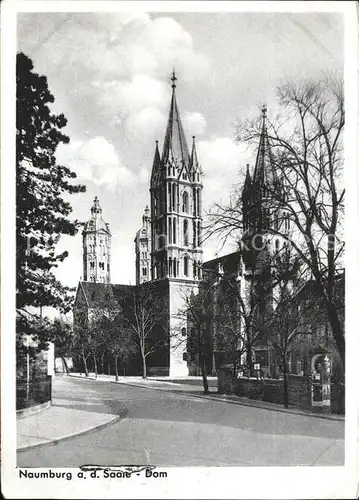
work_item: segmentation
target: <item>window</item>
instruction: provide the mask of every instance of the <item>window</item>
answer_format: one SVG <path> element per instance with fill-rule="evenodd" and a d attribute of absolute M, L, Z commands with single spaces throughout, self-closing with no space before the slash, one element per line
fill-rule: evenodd
<path fill-rule="evenodd" d="M 94 262 L 90 262 L 90 268 L 93 269 L 94 269 L 95 265 Z"/>
<path fill-rule="evenodd" d="M 200 246 L 201 244 L 201 231 L 200 222 L 198 222 L 197 227 L 197 233 L 198 241 L 197 245 Z"/>
<path fill-rule="evenodd" d="M 107 264 L 107 271 L 111 270 L 110 269 L 110 266 L 108 262 Z"/>
<path fill-rule="evenodd" d="M 186 213 L 188 213 L 188 193 L 185 191 L 183 194 L 183 202 L 182 211 Z"/>
<path fill-rule="evenodd" d="M 173 274 L 175 278 L 177 275 L 177 261 L 175 257 L 173 260 Z"/>
<path fill-rule="evenodd" d="M 172 276 L 172 259 L 170 256 L 168 261 L 169 271 L 169 276 Z"/>
<path fill-rule="evenodd" d="M 176 244 L 176 219 L 173 219 L 173 243 Z"/>
<path fill-rule="evenodd" d="M 171 183 L 169 183 L 168 186 L 168 194 L 169 208 L 170 212 L 172 209 L 172 197 L 171 195 L 172 191 L 171 187 Z M 168 168 L 169 172 L 168 172 L 170 176 L 170 167 Z"/>
<path fill-rule="evenodd" d="M 196 247 L 197 239 L 196 222 L 197 221 L 193 221 L 193 247 Z"/>
<path fill-rule="evenodd" d="M 172 210 L 174 210 L 175 212 L 176 208 L 175 198 L 176 194 L 176 186 L 174 183 L 172 186 Z"/>
<path fill-rule="evenodd" d="M 187 276 L 188 276 L 188 258 L 186 255 L 184 258 L 184 275 Z"/>
<path fill-rule="evenodd" d="M 104 262 L 99 262 L 99 267 L 102 271 L 103 270 L 105 269 Z"/>
<path fill-rule="evenodd" d="M 193 276 L 195 280 L 196 277 L 196 272 L 197 268 L 195 260 L 193 263 Z"/>
<path fill-rule="evenodd" d="M 170 217 L 169 216 L 168 223 L 169 224 L 168 227 L 169 242 L 171 245 L 172 241 L 172 218 Z"/>
<path fill-rule="evenodd" d="M 142 275 L 145 276 L 147 275 L 147 269 L 146 268 L 142 268 Z"/>
<path fill-rule="evenodd" d="M 186 336 L 187 334 L 186 328 L 184 326 L 181 330 L 182 336 Z"/>
<path fill-rule="evenodd" d="M 188 246 L 188 221 L 185 219 L 183 223 L 183 236 L 184 246 Z"/>
<path fill-rule="evenodd" d="M 193 215 L 196 215 L 197 205 L 196 194 L 196 190 L 197 189 L 193 188 Z M 193 175 L 195 175 L 194 173 Z"/>

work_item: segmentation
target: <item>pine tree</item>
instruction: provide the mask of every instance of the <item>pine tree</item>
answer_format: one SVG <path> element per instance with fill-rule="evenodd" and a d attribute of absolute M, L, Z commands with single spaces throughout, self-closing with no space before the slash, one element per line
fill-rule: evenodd
<path fill-rule="evenodd" d="M 17 56 L 16 74 L 17 98 L 16 121 L 16 260 L 17 269 L 16 286 L 17 328 L 18 337 L 26 333 L 42 333 L 38 312 L 44 306 L 52 306 L 63 312 L 69 311 L 71 302 L 70 289 L 62 285 L 55 277 L 53 273 L 54 268 L 67 257 L 68 252 L 56 253 L 56 245 L 62 235 L 75 235 L 79 226 L 78 221 L 68 219 L 73 209 L 67 199 L 69 194 L 85 192 L 85 186 L 72 183 L 77 175 L 67 167 L 57 164 L 55 154 L 57 146 L 62 143 L 67 144 L 70 138 L 61 132 L 68 122 L 63 114 L 53 114 L 51 108 L 54 98 L 49 89 L 46 77 L 33 72 L 33 62 L 24 54 L 20 52 Z M 38 308 L 34 314 L 31 306 Z"/>

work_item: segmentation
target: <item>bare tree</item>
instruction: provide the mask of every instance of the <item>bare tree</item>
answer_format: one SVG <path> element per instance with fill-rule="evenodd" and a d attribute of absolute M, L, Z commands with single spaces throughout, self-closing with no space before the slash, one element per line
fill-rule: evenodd
<path fill-rule="evenodd" d="M 210 359 L 210 354 L 212 349 L 211 328 L 213 321 L 213 297 L 211 287 L 208 282 L 203 281 L 200 285 L 197 293 L 188 293 L 183 295 L 183 300 L 184 306 L 182 310 L 178 311 L 178 316 L 184 318 L 188 326 L 187 330 L 188 334 L 186 340 L 181 340 L 187 342 L 187 348 L 191 356 L 197 357 L 199 364 L 203 383 L 204 393 L 206 394 L 209 392 L 208 381 L 207 365 Z"/>
<path fill-rule="evenodd" d="M 275 205 L 283 207 L 285 215 L 291 223 L 293 234 L 291 238 L 280 228 L 267 228 L 274 234 L 278 234 L 287 239 L 300 257 L 303 264 L 308 271 L 308 279 L 315 278 L 342 362 L 345 363 L 345 342 L 343 325 L 336 306 L 335 293 L 335 284 L 344 251 L 342 224 L 344 208 L 344 190 L 342 186 L 343 156 L 343 146 L 342 141 L 345 119 L 342 83 L 332 79 L 318 82 L 307 82 L 303 84 L 288 84 L 278 88 L 278 95 L 284 114 L 268 125 L 268 135 L 273 152 L 273 158 L 280 176 L 283 189 L 272 189 L 271 193 Z M 222 235 L 226 238 L 243 229 L 242 208 L 239 191 L 226 206 L 216 206 L 211 214 L 211 231 Z M 237 140 L 252 143 L 257 141 L 262 131 L 256 122 L 244 121 L 237 126 Z"/>
<path fill-rule="evenodd" d="M 168 341 L 166 334 L 167 308 L 164 300 L 150 283 L 146 285 L 134 290 L 124 302 L 123 312 L 124 322 L 132 333 L 135 342 L 140 352 L 142 360 L 143 372 L 142 377 L 147 378 L 147 357 L 167 345 Z"/>

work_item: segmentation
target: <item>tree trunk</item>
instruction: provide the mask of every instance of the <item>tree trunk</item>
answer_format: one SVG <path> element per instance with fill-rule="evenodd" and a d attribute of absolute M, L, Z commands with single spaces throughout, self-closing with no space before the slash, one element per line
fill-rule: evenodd
<path fill-rule="evenodd" d="M 288 386 L 288 376 L 287 363 L 286 356 L 284 353 L 283 358 L 283 397 L 284 407 L 287 408 L 289 407 L 289 403 Z"/>
<path fill-rule="evenodd" d="M 208 394 L 208 385 L 207 374 L 204 357 L 201 353 L 200 355 L 200 359 L 201 373 L 203 382 L 204 394 Z"/>
<path fill-rule="evenodd" d="M 65 357 L 61 357 L 62 363 L 63 361 L 63 365 L 65 368 L 65 370 L 67 375 L 69 374 L 69 370 Z"/>
<path fill-rule="evenodd" d="M 85 374 L 86 377 L 90 376 L 89 375 L 87 365 L 86 357 L 83 355 L 82 357 L 84 366 Z"/>
<path fill-rule="evenodd" d="M 116 382 L 117 382 L 119 378 L 118 373 L 118 356 L 114 356 L 115 370 L 115 378 Z"/>
<path fill-rule="evenodd" d="M 338 316 L 338 312 L 336 306 L 329 300 L 325 300 L 325 302 L 328 318 L 333 335 L 343 366 L 344 371 L 345 369 L 345 339 L 343 329 Z"/>
<path fill-rule="evenodd" d="M 145 379 L 147 378 L 147 371 L 146 362 L 146 358 L 145 354 L 141 348 L 142 361 L 143 367 L 143 373 L 142 378 Z"/>
<path fill-rule="evenodd" d="M 97 355 L 93 354 L 94 366 L 95 375 L 95 379 L 97 379 L 97 363 L 96 356 Z"/>
<path fill-rule="evenodd" d="M 104 365 L 104 353 L 103 351 L 101 358 L 101 373 L 104 374 L 105 374 Z"/>

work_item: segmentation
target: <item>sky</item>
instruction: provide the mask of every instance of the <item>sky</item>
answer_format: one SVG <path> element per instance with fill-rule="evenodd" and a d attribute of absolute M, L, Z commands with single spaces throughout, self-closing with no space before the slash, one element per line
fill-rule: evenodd
<path fill-rule="evenodd" d="M 105 221 L 109 223 L 112 234 L 112 283 L 135 284 L 134 236 L 140 226 L 144 208 L 149 202 L 149 182 L 156 139 L 162 149 L 168 115 L 171 92 L 171 71 L 175 68 L 177 79 L 177 100 L 189 147 L 195 134 L 199 159 L 204 173 L 204 209 L 208 210 L 214 202 L 226 202 L 233 185 L 241 181 L 248 162 L 253 169 L 256 154 L 245 145 L 235 143 L 235 123 L 241 119 L 259 117 L 261 104 L 267 103 L 269 117 L 279 109 L 275 89 L 285 82 L 324 78 L 327 74 L 343 75 L 343 21 L 340 14 L 324 13 L 247 13 L 137 12 L 103 13 L 18 13 L 17 36 L 18 48 L 33 60 L 35 71 L 47 77 L 50 89 L 55 98 L 53 111 L 64 113 L 68 120 L 65 132 L 70 138 L 70 145 L 60 145 L 57 154 L 58 162 L 67 166 L 77 173 L 79 182 L 86 185 L 86 193 L 71 196 L 74 218 L 85 222 L 90 216 L 90 209 L 95 195 L 99 198 Z M 80 231 L 75 237 L 62 237 L 58 250 L 68 249 L 70 255 L 56 270 L 57 277 L 66 285 L 75 286 L 82 277 L 82 239 Z M 204 246 L 204 261 L 235 249 L 212 239 Z"/>

